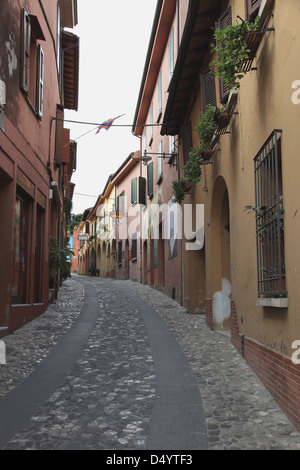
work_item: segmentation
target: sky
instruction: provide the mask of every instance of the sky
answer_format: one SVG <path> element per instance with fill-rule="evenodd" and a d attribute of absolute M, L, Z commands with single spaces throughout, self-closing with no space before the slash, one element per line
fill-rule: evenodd
<path fill-rule="evenodd" d="M 153 23 L 157 0 L 78 0 L 78 25 L 71 31 L 80 37 L 79 107 L 77 112 L 65 110 L 65 119 L 69 120 L 100 124 L 110 118 L 125 114 L 114 123 L 131 127 L 111 127 L 107 132 L 104 128 L 96 135 L 97 126 L 65 122 L 65 127 L 71 129 L 71 139 L 77 140 L 77 168 L 71 180 L 75 185 L 72 213 L 77 214 L 83 213 L 85 209 L 93 207 L 98 197 L 103 191 L 109 175 L 113 174 L 132 152 L 139 150 L 139 139 L 132 135 L 131 125 L 134 118 L 144 67 Z"/>

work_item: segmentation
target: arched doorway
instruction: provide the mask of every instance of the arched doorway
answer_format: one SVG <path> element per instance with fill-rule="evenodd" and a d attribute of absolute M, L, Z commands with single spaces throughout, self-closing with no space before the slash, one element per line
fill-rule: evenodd
<path fill-rule="evenodd" d="M 218 177 L 215 184 L 212 198 L 211 219 L 212 253 L 212 286 L 213 298 L 212 303 L 213 327 L 217 328 L 228 329 L 230 325 L 231 299 L 231 274 L 230 251 L 230 209 L 228 189 L 225 181 L 223 177 Z"/>

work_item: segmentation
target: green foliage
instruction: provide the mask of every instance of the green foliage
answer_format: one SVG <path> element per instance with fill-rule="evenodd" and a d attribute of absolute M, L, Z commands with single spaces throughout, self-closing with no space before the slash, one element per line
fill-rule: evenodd
<path fill-rule="evenodd" d="M 172 186 L 174 195 L 174 202 L 180 204 L 181 204 L 184 199 L 185 195 L 185 187 L 186 181 L 183 179 L 178 179 L 180 180 L 175 180 L 172 182 Z"/>
<path fill-rule="evenodd" d="M 229 26 L 223 29 L 216 29 L 214 33 L 215 44 L 211 44 L 211 53 L 217 52 L 217 59 L 210 64 L 211 70 L 213 74 L 221 79 L 225 87 L 229 89 L 240 87 L 240 81 L 246 73 L 241 70 L 246 59 L 247 61 L 250 53 L 245 37 L 247 32 L 260 28 L 260 18 L 257 17 L 254 22 L 244 21 L 243 23 Z"/>
<path fill-rule="evenodd" d="M 79 225 L 81 221 L 82 215 L 83 214 L 76 214 L 74 218 L 74 222 L 68 224 L 68 232 L 72 234 L 75 227 Z"/>
<path fill-rule="evenodd" d="M 69 197 L 64 197 L 64 202 L 63 207 L 66 219 L 66 223 L 67 225 L 70 224 L 71 219 L 72 201 Z"/>
<path fill-rule="evenodd" d="M 74 253 L 71 249 L 67 247 L 62 249 L 59 247 L 57 239 L 54 237 L 50 236 L 49 262 L 49 267 L 50 271 L 55 270 L 56 272 L 59 268 L 61 273 L 62 279 L 65 279 L 70 276 L 71 272 L 71 262 L 67 259 L 72 255 L 74 255 Z"/>
<path fill-rule="evenodd" d="M 199 153 L 204 152 L 210 147 L 214 134 L 216 127 L 215 119 L 214 118 L 217 108 L 211 105 L 207 105 L 205 113 L 201 114 L 199 124 L 196 126 L 195 131 L 200 143 L 199 147 L 196 147 Z"/>
<path fill-rule="evenodd" d="M 202 172 L 201 163 L 202 165 L 203 160 L 200 153 L 198 148 L 193 148 L 189 154 L 189 158 L 187 162 L 184 166 L 184 175 L 185 179 L 189 184 L 194 185 L 198 183 L 200 181 Z"/>

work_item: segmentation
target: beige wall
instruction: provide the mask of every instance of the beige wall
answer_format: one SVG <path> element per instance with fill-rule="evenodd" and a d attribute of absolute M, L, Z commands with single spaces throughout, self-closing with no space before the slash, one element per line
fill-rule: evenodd
<path fill-rule="evenodd" d="M 205 264 L 206 298 L 212 298 L 213 294 L 221 287 L 221 276 L 229 276 L 232 286 L 232 297 L 236 303 L 240 332 L 279 351 L 290 355 L 292 341 L 300 339 L 299 310 L 299 287 L 300 251 L 297 245 L 300 231 L 300 216 L 298 212 L 300 163 L 297 125 L 300 117 L 300 106 L 292 103 L 292 83 L 300 78 L 299 64 L 295 58 L 300 56 L 299 26 L 300 16 L 300 8 L 297 1 L 282 2 L 276 0 L 273 15 L 268 26 L 274 26 L 275 30 L 266 33 L 257 55 L 257 71 L 251 71 L 241 81 L 236 110 L 238 114 L 231 120 L 230 133 L 220 137 L 220 150 L 216 153 L 212 163 L 203 169 L 202 180 L 189 198 L 196 202 L 205 204 Z M 285 247 L 289 308 L 285 309 L 260 307 L 256 306 L 257 292 L 255 216 L 244 211 L 245 206 L 255 204 L 254 173 L 254 158 L 274 129 L 282 129 L 282 157 L 283 191 L 285 214 Z M 204 290 L 200 286 L 204 273 L 203 253 L 201 261 L 191 255 L 189 261 L 189 272 L 185 277 L 199 271 L 199 282 L 197 286 L 184 284 L 194 304 L 204 305 Z M 228 191 L 230 212 L 230 236 L 224 232 L 218 232 L 223 194 L 227 187 Z M 231 2 L 234 22 L 237 15 L 245 17 L 243 0 Z M 199 119 L 200 107 L 200 90 L 191 115 L 194 128 Z M 208 192 L 203 191 L 205 176 Z"/>

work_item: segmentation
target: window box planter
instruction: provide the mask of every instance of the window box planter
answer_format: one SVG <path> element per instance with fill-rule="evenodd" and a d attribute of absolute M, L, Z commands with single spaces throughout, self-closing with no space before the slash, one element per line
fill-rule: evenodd
<path fill-rule="evenodd" d="M 217 127 L 216 130 L 216 134 L 218 135 L 222 135 L 226 133 L 229 124 L 232 116 L 232 113 L 227 109 L 225 110 L 216 110 L 216 112 L 214 118 Z"/>
<path fill-rule="evenodd" d="M 210 63 L 211 72 L 222 80 L 224 86 L 230 89 L 240 87 L 240 80 L 251 70 L 254 59 L 265 32 L 274 30 L 274 28 L 267 28 L 267 24 L 269 19 L 270 14 L 268 14 L 263 21 L 258 16 L 254 22 L 244 21 L 242 23 L 228 26 L 223 29 L 217 28 L 214 33 L 215 43 L 212 47 L 211 52 L 217 54 L 217 59 Z"/>
<path fill-rule="evenodd" d="M 184 192 L 186 193 L 190 193 L 192 189 L 192 184 L 191 184 L 187 182 L 185 182 L 184 187 Z"/>

